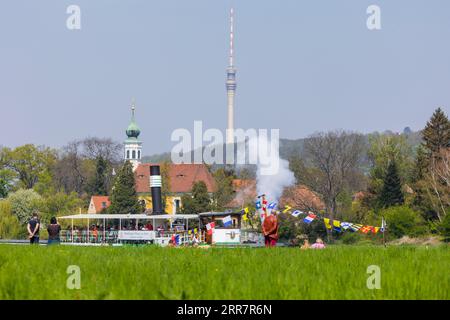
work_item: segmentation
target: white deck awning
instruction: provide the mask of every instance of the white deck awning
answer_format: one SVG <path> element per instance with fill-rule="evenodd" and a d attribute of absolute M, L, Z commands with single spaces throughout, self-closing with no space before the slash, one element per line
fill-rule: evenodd
<path fill-rule="evenodd" d="M 183 219 L 187 220 L 192 219 L 198 219 L 199 216 L 194 214 L 167 214 L 157 215 L 135 214 L 75 214 L 77 215 L 72 215 L 57 217 L 57 219 L 93 219 L 104 220 L 102 219 L 109 220 L 120 220 L 120 219 L 124 220 L 128 219 L 135 220 L 168 220 Z"/>

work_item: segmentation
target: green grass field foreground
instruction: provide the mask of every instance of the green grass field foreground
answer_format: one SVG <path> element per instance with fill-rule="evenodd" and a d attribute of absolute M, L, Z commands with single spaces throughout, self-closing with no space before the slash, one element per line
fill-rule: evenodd
<path fill-rule="evenodd" d="M 163 248 L 150 246 L 110 247 L 92 247 L 0 245 L 0 299 L 449 299 L 450 273 L 450 253 L 447 245 L 436 247 L 382 247 L 338 246 L 320 250 L 303 251 L 297 248 L 243 248 L 239 249 L 219 248 L 200 249 L 196 248 Z M 71 265 L 80 266 L 81 289 L 68 289 L 66 284 L 69 276 L 66 269 Z M 379 265 L 381 273 L 381 289 L 367 289 L 367 279 L 372 275 L 366 272 L 370 265 Z"/>

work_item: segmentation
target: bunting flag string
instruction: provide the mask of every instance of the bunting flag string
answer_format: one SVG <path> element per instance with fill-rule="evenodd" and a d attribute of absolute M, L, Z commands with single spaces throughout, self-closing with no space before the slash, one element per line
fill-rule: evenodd
<path fill-rule="evenodd" d="M 309 213 L 308 216 L 306 216 L 303 220 L 305 223 L 310 224 L 316 217 L 317 216 L 311 213 Z"/>
<path fill-rule="evenodd" d="M 268 205 L 268 209 L 273 210 L 276 208 L 277 204 L 277 202 L 273 202 Z"/>
<path fill-rule="evenodd" d="M 292 212 L 291 215 L 295 217 L 297 217 L 301 214 L 303 213 L 303 212 L 299 210 L 296 210 Z"/>
<path fill-rule="evenodd" d="M 371 226 L 348 222 L 342 222 L 338 220 L 331 219 L 323 217 L 319 214 L 315 212 L 310 211 L 306 212 L 296 209 L 291 212 L 290 211 L 294 208 L 286 204 L 284 208 L 281 212 L 285 214 L 290 212 L 290 213 L 293 217 L 298 218 L 302 215 L 307 215 L 302 218 L 303 222 L 307 224 L 311 224 L 314 220 L 319 219 L 323 220 L 326 228 L 329 230 L 333 230 L 337 232 L 342 232 L 348 230 L 353 232 L 357 232 L 359 231 L 365 234 L 371 233 L 376 234 L 379 232 L 384 233 L 386 229 L 386 221 L 382 217 L 381 227 L 377 227 Z M 259 199 L 255 204 L 256 210 L 262 210 L 259 216 L 262 221 L 267 215 L 267 209 L 274 211 L 278 204 L 277 202 L 271 202 L 269 205 L 267 200 L 263 197 L 262 203 Z M 242 210 L 243 213 L 242 218 L 246 222 L 248 219 L 249 208 L 247 207 Z"/>
<path fill-rule="evenodd" d="M 285 213 L 289 212 L 292 208 L 290 206 L 286 205 L 284 210 L 281 212 Z"/>
<path fill-rule="evenodd" d="M 336 220 L 333 220 L 333 230 L 338 231 L 336 232 L 341 232 L 341 225 L 340 221 Z"/>

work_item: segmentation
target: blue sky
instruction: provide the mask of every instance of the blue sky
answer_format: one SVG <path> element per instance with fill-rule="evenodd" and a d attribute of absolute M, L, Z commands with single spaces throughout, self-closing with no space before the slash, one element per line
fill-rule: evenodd
<path fill-rule="evenodd" d="M 5 0 L 0 3 L 0 145 L 13 147 L 26 143 L 33 143 L 59 147 L 74 139 L 90 136 L 110 137 L 122 142 L 129 121 L 131 97 L 135 97 L 137 106 L 137 121 L 141 128 L 145 155 L 169 150 L 175 144 L 170 141 L 170 133 L 177 128 L 192 129 L 194 120 L 203 120 L 205 128 L 226 128 L 225 70 L 227 65 L 229 8 L 234 5 L 236 13 L 235 60 L 237 68 L 236 128 L 279 128 L 283 138 L 300 138 L 317 131 L 343 129 L 365 132 L 388 129 L 400 132 L 406 125 L 419 131 L 439 105 L 450 112 L 450 2 L 445 0 L 416 1 L 346 0 L 339 1 L 259 0 L 135 0 L 131 1 L 107 0 L 38 1 Z M 366 26 L 366 9 L 371 3 L 381 6 L 382 31 L 369 31 Z M 81 30 L 71 31 L 66 28 L 66 7 L 75 3 L 81 7 Z"/>

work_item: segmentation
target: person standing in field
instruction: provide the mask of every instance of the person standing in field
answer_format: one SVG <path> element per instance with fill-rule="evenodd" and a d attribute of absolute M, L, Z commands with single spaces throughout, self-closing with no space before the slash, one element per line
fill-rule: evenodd
<path fill-rule="evenodd" d="M 271 247 L 276 246 L 276 245 L 278 238 L 278 228 L 279 226 L 277 217 L 275 211 L 271 211 L 273 212 L 265 218 L 263 222 L 262 229 L 264 235 L 265 241 L 265 246 L 267 247 Z"/>
<path fill-rule="evenodd" d="M 33 212 L 32 216 L 27 225 L 27 230 L 29 235 L 28 235 L 30 240 L 30 244 L 39 244 L 39 237 L 40 221 L 37 212 Z"/>
<path fill-rule="evenodd" d="M 60 242 L 60 234 L 61 228 L 59 224 L 58 225 L 57 220 L 54 216 L 50 219 L 50 223 L 47 227 L 48 235 L 48 245 L 57 244 L 61 243 Z"/>

